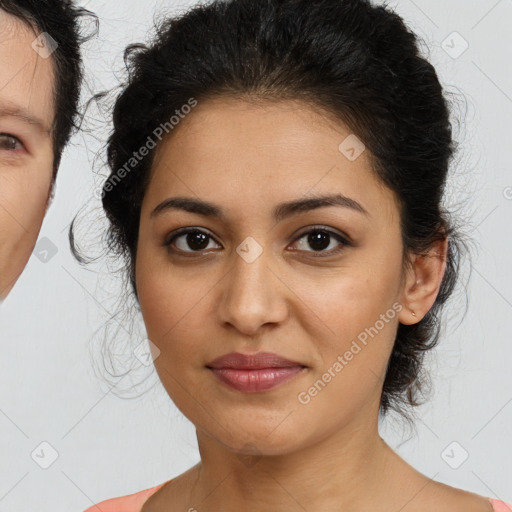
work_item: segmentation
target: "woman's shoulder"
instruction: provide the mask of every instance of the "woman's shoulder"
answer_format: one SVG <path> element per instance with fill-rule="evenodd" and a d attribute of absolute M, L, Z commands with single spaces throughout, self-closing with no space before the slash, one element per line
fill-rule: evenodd
<path fill-rule="evenodd" d="M 444 483 L 436 481 L 432 487 L 434 493 L 433 496 L 434 500 L 428 503 L 428 505 L 436 504 L 438 501 L 453 510 L 483 510 L 484 508 L 490 512 L 491 508 L 493 512 L 512 512 L 512 503 L 507 502 L 478 493 L 472 492 L 468 490 L 450 486 Z M 431 509 L 439 507 L 436 506 L 430 506 Z"/>
<path fill-rule="evenodd" d="M 83 512 L 97 512 L 99 509 L 102 512 L 139 512 L 146 501 L 167 482 L 148 489 L 132 494 L 117 498 L 113 498 L 94 505 Z"/>
<path fill-rule="evenodd" d="M 132 494 L 117 498 L 110 499 L 94 505 L 83 512 L 95 512 L 100 509 L 103 512 L 140 512 L 141 509 L 145 502 L 170 480 L 151 488 Z M 489 500 L 493 507 L 494 512 L 512 512 L 512 503 L 507 503 L 503 501 L 491 498 L 486 498 Z"/>
<path fill-rule="evenodd" d="M 494 512 L 512 512 L 512 503 L 506 503 L 502 501 L 495 499 L 489 498 L 489 500 L 493 506 L 494 508 Z"/>

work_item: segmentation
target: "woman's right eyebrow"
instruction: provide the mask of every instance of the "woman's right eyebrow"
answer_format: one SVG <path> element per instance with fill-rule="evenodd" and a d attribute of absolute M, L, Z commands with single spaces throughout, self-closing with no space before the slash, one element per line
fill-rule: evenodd
<path fill-rule="evenodd" d="M 357 201 L 341 194 L 337 194 L 326 196 L 314 196 L 292 201 L 281 203 L 274 208 L 273 215 L 274 219 L 278 222 L 293 215 L 324 207 L 331 207 L 335 206 L 350 209 L 369 217 L 371 216 L 367 210 Z M 173 197 L 165 200 L 158 204 L 149 216 L 153 218 L 171 210 L 181 210 L 209 217 L 214 217 L 224 221 L 227 220 L 227 216 L 218 205 L 202 200 L 190 197 Z"/>

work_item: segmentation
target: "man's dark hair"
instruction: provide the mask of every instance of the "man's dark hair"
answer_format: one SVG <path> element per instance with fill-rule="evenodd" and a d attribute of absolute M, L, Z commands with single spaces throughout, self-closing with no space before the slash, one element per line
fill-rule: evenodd
<path fill-rule="evenodd" d="M 54 154 L 54 181 L 59 167 L 63 150 L 69 140 L 73 129 L 78 127 L 78 104 L 80 96 L 80 88 L 83 76 L 82 62 L 80 47 L 86 38 L 81 36 L 79 20 L 84 16 L 93 16 L 90 11 L 77 7 L 72 0 L 0 0 L 0 9 L 22 21 L 32 29 L 37 36 L 41 33 L 47 33 L 54 39 L 58 46 L 51 55 L 55 69 L 55 76 L 54 97 L 56 110 L 52 130 Z"/>

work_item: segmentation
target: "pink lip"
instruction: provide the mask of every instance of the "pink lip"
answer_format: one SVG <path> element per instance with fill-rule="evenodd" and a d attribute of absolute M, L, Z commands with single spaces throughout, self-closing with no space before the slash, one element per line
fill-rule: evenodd
<path fill-rule="evenodd" d="M 237 353 L 232 353 L 216 359 L 207 365 L 214 375 L 230 387 L 239 391 L 248 392 L 259 392 L 269 390 L 282 384 L 304 370 L 305 366 L 299 363 L 282 358 L 272 353 L 263 353 L 248 355 Z"/>

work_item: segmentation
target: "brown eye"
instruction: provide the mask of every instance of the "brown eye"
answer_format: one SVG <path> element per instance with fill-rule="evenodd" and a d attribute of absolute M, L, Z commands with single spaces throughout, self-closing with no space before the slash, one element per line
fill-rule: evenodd
<path fill-rule="evenodd" d="M 164 245 L 169 247 L 176 252 L 189 253 L 199 252 L 208 249 L 209 243 L 213 238 L 207 233 L 201 230 L 192 228 L 193 229 L 187 228 L 176 231 L 170 239 L 166 241 Z M 181 238 L 181 247 L 179 247 L 180 243 L 179 242 Z"/>
<path fill-rule="evenodd" d="M 351 245 L 346 239 L 339 234 L 328 229 L 320 227 L 317 227 L 300 235 L 296 242 L 304 241 L 298 245 L 303 247 L 300 251 L 309 252 L 313 256 L 319 257 L 324 256 L 332 256 L 342 251 L 347 246 Z M 313 250 L 304 249 L 304 247 L 308 247 Z M 334 243 L 334 247 L 330 246 Z"/>
<path fill-rule="evenodd" d="M 17 137 L 7 134 L 0 134 L 0 150 L 13 151 L 23 149 L 23 145 L 21 141 Z"/>

